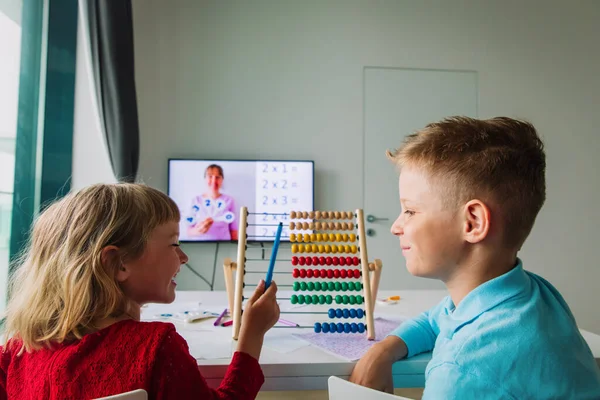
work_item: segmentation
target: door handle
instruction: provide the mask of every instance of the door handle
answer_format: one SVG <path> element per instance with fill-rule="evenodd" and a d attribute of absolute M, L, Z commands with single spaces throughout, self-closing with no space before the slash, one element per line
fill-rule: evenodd
<path fill-rule="evenodd" d="M 390 219 L 388 218 L 378 218 L 372 215 L 368 215 L 367 218 L 367 222 L 372 223 L 379 221 L 387 221 Z"/>

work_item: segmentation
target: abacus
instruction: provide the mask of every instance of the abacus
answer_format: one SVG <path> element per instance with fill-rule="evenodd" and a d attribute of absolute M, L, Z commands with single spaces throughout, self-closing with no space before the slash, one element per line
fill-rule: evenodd
<path fill-rule="evenodd" d="M 366 319 L 366 323 L 317 322 L 312 326 L 278 326 L 274 328 L 311 328 L 317 333 L 365 333 L 369 340 L 375 340 L 375 329 L 373 313 L 381 274 L 382 265 L 381 260 L 376 259 L 370 264 L 368 260 L 363 210 L 358 208 L 355 212 L 333 211 L 289 212 L 289 235 L 292 257 L 287 260 L 278 260 L 274 274 L 291 274 L 295 280 L 292 285 L 278 284 L 278 287 L 289 287 L 295 292 L 318 291 L 324 294 L 294 294 L 287 298 L 277 298 L 296 304 L 323 304 L 364 305 L 364 309 L 344 308 L 331 308 L 326 312 L 281 311 L 281 314 L 322 314 L 331 319 L 350 318 Z M 237 340 L 240 330 L 244 287 L 257 285 L 246 284 L 245 279 L 246 274 L 263 274 L 267 271 L 248 270 L 246 264 L 253 261 L 265 261 L 263 248 L 263 258 L 246 258 L 248 215 L 252 215 L 246 207 L 241 207 L 240 214 L 238 236 L 237 263 L 226 257 L 224 264 L 225 283 L 228 296 L 229 310 L 233 310 L 233 339 Z M 332 296 L 331 292 L 351 292 Z M 291 263 L 292 271 L 286 268 L 286 263 Z M 234 289 L 234 269 L 236 272 Z M 299 254 L 312 254 L 306 256 Z"/>

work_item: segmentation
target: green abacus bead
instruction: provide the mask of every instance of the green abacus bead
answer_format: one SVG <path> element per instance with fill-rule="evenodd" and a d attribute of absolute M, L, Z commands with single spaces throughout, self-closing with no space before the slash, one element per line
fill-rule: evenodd
<path fill-rule="evenodd" d="M 341 290 L 343 291 L 347 291 L 349 290 L 349 286 L 347 282 L 342 282 L 341 285 Z"/>
<path fill-rule="evenodd" d="M 305 300 L 303 295 L 299 295 L 298 298 L 298 304 L 303 304 L 305 303 L 304 299 Z"/>
<path fill-rule="evenodd" d="M 342 297 L 341 295 L 337 295 L 335 298 L 336 305 L 337 304 L 341 304 L 342 302 Z"/>
<path fill-rule="evenodd" d="M 356 282 L 355 285 L 356 291 L 358 291 L 362 290 L 363 286 L 361 282 Z"/>
<path fill-rule="evenodd" d="M 328 282 L 328 289 L 329 291 L 333 291 L 335 290 L 335 286 L 333 282 L 329 281 L 331 282 Z"/>
<path fill-rule="evenodd" d="M 349 282 L 345 285 L 347 285 L 347 289 L 350 291 L 354 291 L 355 289 L 354 282 Z"/>
<path fill-rule="evenodd" d="M 306 295 L 305 298 L 306 305 L 307 304 L 311 304 L 312 302 L 312 297 L 310 295 Z"/>
<path fill-rule="evenodd" d="M 319 296 L 315 294 L 316 295 L 312 295 L 312 303 L 315 304 L 319 304 Z"/>
<path fill-rule="evenodd" d="M 300 283 L 296 281 L 296 282 L 293 283 L 293 289 L 294 291 L 298 291 L 300 288 Z"/>
<path fill-rule="evenodd" d="M 312 281 L 307 283 L 307 290 L 309 291 L 313 291 L 315 288 L 314 281 L 313 283 Z"/>
<path fill-rule="evenodd" d="M 343 305 L 344 304 L 348 304 L 349 300 L 349 297 L 347 295 L 343 295 L 342 298 Z"/>
<path fill-rule="evenodd" d="M 318 282 L 314 282 L 314 290 L 316 291 L 320 291 L 321 289 L 321 283 L 317 281 Z"/>
<path fill-rule="evenodd" d="M 341 286 L 340 282 L 336 282 L 334 283 L 335 291 L 340 291 L 341 287 Z"/>
<path fill-rule="evenodd" d="M 303 292 L 304 291 L 307 289 L 307 285 L 306 282 L 301 282 L 300 284 L 300 288 Z"/>
<path fill-rule="evenodd" d="M 349 296 L 349 304 L 354 305 L 356 302 L 356 296 Z"/>
<path fill-rule="evenodd" d="M 361 304 L 363 303 L 364 299 L 362 296 L 356 296 L 356 303 L 360 305 Z"/>
<path fill-rule="evenodd" d="M 326 300 L 325 296 L 324 295 L 320 295 L 319 298 L 319 304 L 325 304 Z"/>
<path fill-rule="evenodd" d="M 293 304 L 297 304 L 298 302 L 298 296 L 296 295 L 292 295 L 290 299 L 291 303 Z"/>
<path fill-rule="evenodd" d="M 327 295 L 326 298 L 326 304 L 332 304 L 333 300 L 332 296 L 331 295 Z"/>

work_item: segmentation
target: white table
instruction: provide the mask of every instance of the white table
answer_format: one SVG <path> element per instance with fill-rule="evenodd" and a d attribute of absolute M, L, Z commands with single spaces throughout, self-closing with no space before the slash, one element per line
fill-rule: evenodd
<path fill-rule="evenodd" d="M 356 364 L 330 354 L 314 346 L 308 346 L 286 353 L 274 350 L 269 344 L 269 337 L 267 337 L 259 360 L 266 378 L 262 390 L 323 390 L 327 388 L 327 379 L 332 375 L 347 378 Z M 221 346 L 221 355 L 226 352 L 228 358 L 198 360 L 200 371 L 211 387 L 217 387 L 221 382 L 237 343 L 231 339 L 232 327 L 213 327 L 214 318 L 205 321 L 189 324 L 175 324 L 179 333 L 186 338 L 192 354 L 196 355 L 194 349 L 209 349 Z M 400 303 L 393 305 L 376 305 L 375 316 L 392 318 L 413 317 L 437 304 L 448 293 L 444 290 L 400 290 L 398 291 L 380 291 L 378 298 L 396 295 L 401 295 Z M 150 305 L 144 308 L 142 314 L 142 320 L 154 319 L 158 314 L 183 311 L 195 305 L 200 309 L 223 310 L 227 305 L 226 292 L 182 291 L 177 293 L 177 300 L 171 305 Z M 394 387 L 424 387 L 424 372 L 430 357 L 429 353 L 396 362 L 393 367 Z M 313 321 L 328 320 L 327 315 L 286 315 L 282 314 L 282 318 L 290 319 L 302 325 L 312 325 Z M 596 359 L 600 361 L 600 336 L 583 330 L 582 334 L 592 349 Z M 306 330 L 292 328 L 288 329 L 274 329 L 267 334 L 275 340 L 287 337 L 294 332 L 306 332 Z M 341 307 L 334 304 L 326 306 L 307 306 L 292 311 L 321 311 Z M 280 290 L 277 297 L 289 297 L 293 292 Z M 290 305 L 283 301 L 282 310 L 288 310 Z"/>

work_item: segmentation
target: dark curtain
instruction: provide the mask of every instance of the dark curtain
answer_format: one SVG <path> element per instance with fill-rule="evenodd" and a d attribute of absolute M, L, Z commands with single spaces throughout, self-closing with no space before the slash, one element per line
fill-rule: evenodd
<path fill-rule="evenodd" d="M 105 135 L 113 171 L 117 179 L 122 182 L 132 182 L 136 180 L 139 158 L 139 129 L 134 70 L 134 53 L 132 7 L 130 0 L 79 0 L 84 17 L 83 21 L 90 49 L 92 73 L 101 123 Z"/>

